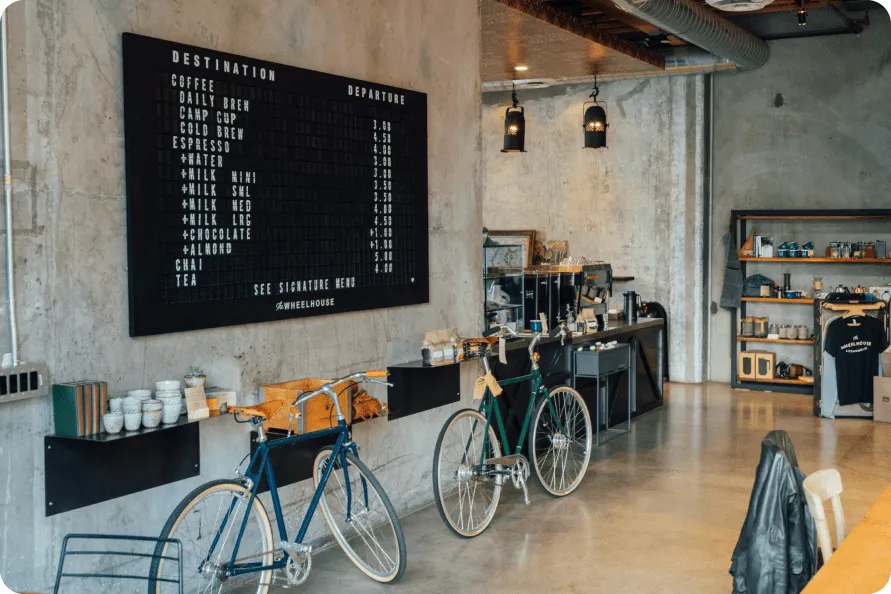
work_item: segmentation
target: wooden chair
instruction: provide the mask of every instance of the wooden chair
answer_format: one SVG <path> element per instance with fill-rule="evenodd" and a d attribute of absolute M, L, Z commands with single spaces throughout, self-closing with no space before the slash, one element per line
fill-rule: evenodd
<path fill-rule="evenodd" d="M 840 474 L 836 469 L 822 469 L 811 474 L 803 481 L 804 489 L 808 506 L 815 521 L 818 541 L 823 557 L 824 563 L 828 561 L 833 551 L 832 541 L 824 507 L 824 501 L 831 500 L 833 515 L 835 520 L 837 545 L 839 545 L 846 536 L 844 514 L 840 497 L 843 490 Z"/>

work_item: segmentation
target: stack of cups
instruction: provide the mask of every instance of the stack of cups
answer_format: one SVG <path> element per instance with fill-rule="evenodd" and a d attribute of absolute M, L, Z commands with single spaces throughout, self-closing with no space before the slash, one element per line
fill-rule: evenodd
<path fill-rule="evenodd" d="M 179 380 L 167 380 L 156 382 L 156 397 L 163 404 L 162 419 L 163 423 L 168 424 L 176 423 L 184 409 L 181 385 Z"/>

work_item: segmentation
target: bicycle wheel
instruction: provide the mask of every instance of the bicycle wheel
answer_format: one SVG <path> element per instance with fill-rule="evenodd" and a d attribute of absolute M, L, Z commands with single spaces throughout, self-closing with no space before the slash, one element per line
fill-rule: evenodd
<path fill-rule="evenodd" d="M 481 456 L 483 445 L 483 437 L 486 425 L 486 417 L 477 411 L 465 408 L 453 414 L 441 430 L 434 452 L 433 483 L 435 501 L 441 517 L 448 527 L 456 534 L 465 538 L 472 538 L 482 533 L 492 521 L 499 501 L 503 480 L 500 474 L 486 476 L 481 472 L 480 460 L 501 457 L 501 451 L 493 426 L 489 426 L 485 453 Z M 493 470 L 500 471 L 502 466 L 496 465 Z"/>
<path fill-rule="evenodd" d="M 592 444 L 592 426 L 589 412 L 580 394 L 574 389 L 560 385 L 550 392 L 550 400 L 553 404 L 553 412 L 548 405 L 548 399 L 542 398 L 536 408 L 530 433 L 528 447 L 530 459 L 537 480 L 544 490 L 554 497 L 564 497 L 576 489 L 584 476 L 590 459 Z"/>
<path fill-rule="evenodd" d="M 273 536 L 268 515 L 261 501 L 256 497 L 250 510 L 245 509 L 251 494 L 242 483 L 224 479 L 209 482 L 197 488 L 187 495 L 174 510 L 160 533 L 160 538 L 180 539 L 182 546 L 183 574 L 183 591 L 190 593 L 247 593 L 266 594 L 273 579 L 273 571 L 269 570 L 232 577 L 224 576 L 225 567 L 230 561 L 241 526 L 246 514 L 250 514 L 239 546 L 237 562 L 242 563 L 259 562 L 263 565 L 272 565 L 274 551 Z M 176 562 L 158 558 L 158 555 L 175 556 L 177 551 L 174 545 L 158 543 L 149 573 L 150 578 L 178 578 L 178 571 Z M 178 592 L 171 583 L 150 581 L 148 594 L 158 594 L 162 592 Z"/>
<path fill-rule="evenodd" d="M 395 511 L 385 491 L 364 463 L 348 451 L 345 456 L 347 465 L 346 472 L 350 486 L 351 502 L 349 520 L 347 516 L 347 499 L 346 482 L 341 459 L 333 459 L 334 466 L 323 491 L 320 501 L 322 511 L 330 530 L 340 546 L 353 563 L 364 573 L 378 582 L 386 583 L 396 581 L 404 574 L 406 563 L 406 551 L 403 533 Z M 331 459 L 333 447 L 329 445 L 320 451 L 315 460 L 313 478 L 317 487 L 323 471 Z"/>

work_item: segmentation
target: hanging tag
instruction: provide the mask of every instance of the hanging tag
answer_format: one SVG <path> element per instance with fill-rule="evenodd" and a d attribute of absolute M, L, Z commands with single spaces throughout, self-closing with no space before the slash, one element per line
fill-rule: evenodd
<path fill-rule="evenodd" d="M 500 386 L 495 378 L 491 372 L 482 377 L 485 382 L 493 396 L 499 396 L 503 391 L 502 387 Z"/>
<path fill-rule="evenodd" d="M 473 399 L 478 400 L 482 399 L 485 393 L 486 388 L 487 384 L 484 376 L 482 376 L 475 381 L 473 392 Z"/>
<path fill-rule="evenodd" d="M 506 355 L 505 340 L 503 336 L 501 336 L 498 343 L 499 353 L 499 362 L 506 365 L 507 363 Z"/>

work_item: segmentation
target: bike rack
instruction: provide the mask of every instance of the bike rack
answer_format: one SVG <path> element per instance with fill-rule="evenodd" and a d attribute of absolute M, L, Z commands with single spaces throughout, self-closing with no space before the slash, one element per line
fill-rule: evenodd
<path fill-rule="evenodd" d="M 70 534 L 64 537 L 61 555 L 55 583 L 53 593 L 59 594 L 62 578 L 72 578 L 106 580 L 135 580 L 139 581 L 171 583 L 177 585 L 179 593 L 183 594 L 183 582 L 182 543 L 177 539 L 165 539 L 149 537 L 94 534 Z M 178 571 L 176 579 L 162 577 L 154 578 L 149 575 L 143 575 L 103 573 L 65 573 L 64 568 L 65 560 L 68 555 L 93 555 L 111 557 L 127 557 L 155 559 L 162 559 L 176 562 Z M 174 544 L 177 550 L 176 556 L 144 553 L 128 551 L 96 550 L 69 550 L 69 543 L 70 539 L 102 541 L 129 541 L 135 543 L 150 543 L 154 545 L 153 551 L 158 549 L 159 544 Z"/>

